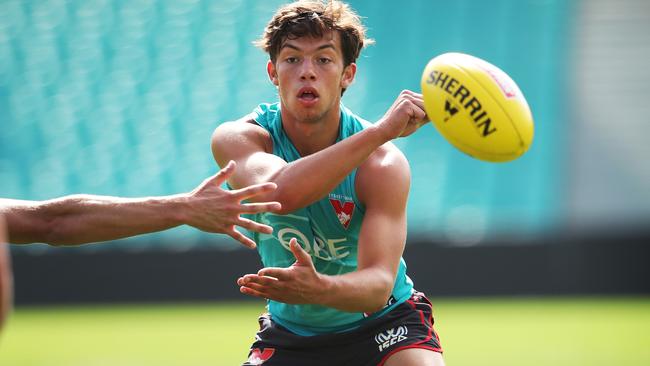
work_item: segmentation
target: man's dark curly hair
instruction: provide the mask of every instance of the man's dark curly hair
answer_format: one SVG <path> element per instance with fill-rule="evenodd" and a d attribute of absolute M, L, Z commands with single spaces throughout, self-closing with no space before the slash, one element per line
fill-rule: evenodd
<path fill-rule="evenodd" d="M 365 38 L 365 28 L 361 23 L 360 18 L 349 5 L 337 0 L 326 1 L 309 1 L 297 1 L 280 7 L 266 27 L 262 37 L 254 43 L 269 54 L 271 61 L 275 63 L 279 52 L 286 40 L 308 36 L 319 38 L 330 31 L 338 31 L 340 35 L 344 66 L 356 62 L 362 48 L 366 45 L 372 44 L 373 40 Z"/>

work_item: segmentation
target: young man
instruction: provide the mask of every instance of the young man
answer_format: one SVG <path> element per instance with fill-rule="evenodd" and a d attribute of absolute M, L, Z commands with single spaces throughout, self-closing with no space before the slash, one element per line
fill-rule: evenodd
<path fill-rule="evenodd" d="M 239 216 L 245 214 L 279 210 L 281 206 L 278 202 L 241 203 L 242 200 L 273 191 L 277 186 L 272 183 L 255 184 L 236 191 L 226 191 L 219 186 L 235 172 L 235 162 L 229 162 L 220 172 L 202 182 L 199 186 L 189 193 L 158 197 L 130 198 L 89 195 L 73 195 L 45 201 L 31 201 L 7 199 L 0 198 L 0 215 L 4 215 L 7 222 L 8 236 L 9 242 L 16 244 L 34 243 L 39 242 L 54 245 L 72 245 L 111 240 L 164 230 L 185 224 L 204 231 L 227 234 L 250 248 L 255 248 L 255 242 L 238 231 L 235 226 L 239 226 L 253 231 L 267 234 L 273 232 L 271 227 Z"/>
<path fill-rule="evenodd" d="M 427 122 L 421 94 L 404 90 L 382 118 L 374 124 L 367 123 L 341 105 L 341 96 L 354 80 L 357 56 L 367 40 L 358 16 L 345 4 L 338 1 L 302 1 L 281 7 L 269 23 L 259 44 L 271 56 L 266 68 L 270 79 L 278 89 L 280 103 L 260 105 L 254 112 L 238 120 L 220 125 L 213 134 L 212 150 L 218 165 L 234 159 L 241 167 L 228 181 L 233 188 L 265 182 L 277 183 L 277 191 L 256 198 L 281 202 L 283 210 L 276 214 L 261 214 L 257 219 L 274 227 L 274 234 L 254 234 L 264 266 L 257 274 L 248 274 L 237 280 L 242 293 L 267 299 L 269 312 L 260 318 L 260 328 L 245 365 L 443 365 L 438 337 L 433 329 L 432 307 L 424 295 L 414 290 L 402 257 L 406 236 L 406 205 L 410 182 L 409 166 L 403 154 L 389 140 L 410 134 Z"/>

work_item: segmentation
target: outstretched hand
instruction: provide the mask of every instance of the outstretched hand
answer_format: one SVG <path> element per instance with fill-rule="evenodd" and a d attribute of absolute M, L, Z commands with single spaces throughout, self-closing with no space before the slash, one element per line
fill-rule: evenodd
<path fill-rule="evenodd" d="M 297 261 L 288 268 L 271 267 L 262 269 L 256 274 L 247 274 L 237 280 L 241 292 L 245 294 L 266 299 L 270 299 L 289 304 L 295 304 L 318 303 L 318 295 L 324 291 L 324 278 L 316 271 L 310 256 L 297 242 L 294 237 L 290 242 L 290 248 Z"/>
<path fill-rule="evenodd" d="M 385 133 L 389 140 L 399 137 L 406 137 L 413 133 L 429 121 L 429 119 L 426 113 L 422 94 L 407 90 L 403 90 L 382 118 L 377 124 Z"/>
<path fill-rule="evenodd" d="M 250 214 L 269 211 L 277 211 L 281 209 L 280 203 L 274 202 L 241 203 L 244 199 L 274 191 L 278 187 L 273 183 L 262 183 L 235 190 L 225 190 L 220 187 L 233 173 L 237 164 L 231 160 L 226 166 L 213 176 L 203 181 L 200 185 L 187 195 L 186 212 L 183 219 L 184 223 L 204 231 L 227 234 L 247 247 L 256 248 L 255 242 L 238 231 L 236 225 L 252 231 L 270 234 L 274 230 L 269 226 L 239 216 L 243 214 Z"/>

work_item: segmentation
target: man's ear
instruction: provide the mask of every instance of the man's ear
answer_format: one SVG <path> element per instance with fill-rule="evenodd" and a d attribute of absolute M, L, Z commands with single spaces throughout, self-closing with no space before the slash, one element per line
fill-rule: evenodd
<path fill-rule="evenodd" d="M 345 67 L 345 68 L 343 72 L 343 76 L 341 82 L 341 86 L 343 89 L 347 89 L 352 83 L 354 80 L 354 76 L 355 78 L 357 68 L 356 63 L 352 63 Z"/>
<path fill-rule="evenodd" d="M 274 85 L 278 87 L 278 82 L 277 71 L 274 64 L 270 59 L 267 63 L 267 71 L 269 78 Z"/>

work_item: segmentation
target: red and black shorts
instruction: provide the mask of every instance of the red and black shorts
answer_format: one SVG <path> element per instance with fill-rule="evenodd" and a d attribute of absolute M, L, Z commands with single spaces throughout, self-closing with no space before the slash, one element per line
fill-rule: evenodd
<path fill-rule="evenodd" d="M 368 322 L 361 327 L 348 332 L 319 335 L 307 337 L 296 335 L 272 320 L 269 314 L 264 314 L 259 318 L 260 328 L 244 366 L 261 365 L 267 366 L 342 365 L 369 366 L 382 365 L 389 356 L 401 350 L 409 348 L 422 348 L 442 353 L 439 339 L 433 327 L 432 305 L 423 293 L 415 292 L 412 297 L 382 317 Z"/>

